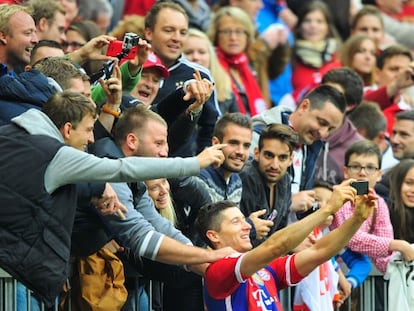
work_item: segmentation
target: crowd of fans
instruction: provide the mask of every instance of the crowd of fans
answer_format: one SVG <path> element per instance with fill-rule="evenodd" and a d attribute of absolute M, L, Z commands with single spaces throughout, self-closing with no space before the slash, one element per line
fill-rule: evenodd
<path fill-rule="evenodd" d="M 375 310 L 386 310 L 384 291 L 390 292 L 389 305 L 404 309 L 414 299 L 412 291 L 395 290 L 385 281 L 409 287 L 414 257 L 414 159 L 414 1 L 368 0 L 50 0 L 4 1 L 0 1 L 0 142 L 2 160 L 0 167 L 0 267 L 17 280 L 15 305 L 18 311 L 57 307 L 62 310 L 186 311 L 223 310 L 282 310 L 279 291 L 293 285 L 291 310 L 333 310 L 338 308 L 358 310 L 358 291 L 374 265 L 383 276 L 376 279 Z M 367 190 L 358 194 L 354 182 L 365 182 Z"/>

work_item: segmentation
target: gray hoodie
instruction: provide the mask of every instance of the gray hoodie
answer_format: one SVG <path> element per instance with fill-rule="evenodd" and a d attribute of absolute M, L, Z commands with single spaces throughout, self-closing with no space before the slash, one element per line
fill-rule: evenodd
<path fill-rule="evenodd" d="M 45 175 L 45 185 L 47 192 L 52 193 L 63 185 L 84 182 L 130 182 L 167 177 L 174 177 L 198 175 L 199 171 L 199 163 L 197 158 L 165 158 L 131 157 L 116 159 L 100 158 L 69 146 L 60 148 L 48 166 Z M 134 253 L 138 256 L 143 256 L 151 259 L 155 259 L 162 241 L 164 234 L 157 232 L 149 222 L 129 204 L 125 204 L 129 210 L 124 221 L 120 221 L 114 216 L 109 216 L 109 221 L 122 240 L 133 246 Z M 34 135 L 45 135 L 54 138 L 61 142 L 65 142 L 60 132 L 49 118 L 39 110 L 31 109 L 11 121 Z M 187 244 L 188 240 L 182 238 L 178 231 L 170 230 L 169 235 Z M 122 187 L 116 191 L 123 194 L 123 189 L 127 189 L 124 199 L 129 200 L 129 188 Z M 115 188 L 119 188 L 120 184 L 114 185 Z"/>
<path fill-rule="evenodd" d="M 113 159 L 100 158 L 69 146 L 63 146 L 56 154 L 48 166 L 45 176 L 45 183 L 46 189 L 50 194 L 63 185 L 81 182 L 123 182 L 144 181 L 149 179 L 164 178 L 198 175 L 200 169 L 198 161 L 196 157 L 186 158 L 164 158 L 132 157 Z M 65 142 L 60 132 L 49 118 L 39 110 L 31 109 L 30 110 L 13 119 L 12 122 L 23 128 L 33 135 L 44 135 L 55 138 L 61 142 Z"/>

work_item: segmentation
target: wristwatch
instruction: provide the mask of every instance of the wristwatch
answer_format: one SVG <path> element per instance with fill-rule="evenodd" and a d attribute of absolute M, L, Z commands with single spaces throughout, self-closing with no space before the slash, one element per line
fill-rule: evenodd
<path fill-rule="evenodd" d="M 186 114 L 192 122 L 193 120 L 194 122 L 195 118 L 197 118 L 201 113 L 202 109 L 197 110 L 199 111 L 194 111 L 189 108 L 186 109 Z"/>

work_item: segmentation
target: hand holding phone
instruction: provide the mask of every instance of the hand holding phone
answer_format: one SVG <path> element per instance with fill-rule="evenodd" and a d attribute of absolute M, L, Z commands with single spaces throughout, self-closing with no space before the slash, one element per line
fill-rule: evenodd
<path fill-rule="evenodd" d="M 311 214 L 317 210 L 319 209 L 319 204 L 317 200 L 315 200 L 312 206 L 307 210 L 305 212 L 297 213 L 296 214 L 297 219 L 300 220 Z"/>
<path fill-rule="evenodd" d="M 351 183 L 351 186 L 357 190 L 357 195 L 361 195 L 368 194 L 369 184 L 368 186 L 368 181 L 358 181 Z"/>
<path fill-rule="evenodd" d="M 276 209 L 272 209 L 274 210 L 268 215 L 267 220 L 269 220 L 273 221 L 276 217 L 278 213 Z"/>

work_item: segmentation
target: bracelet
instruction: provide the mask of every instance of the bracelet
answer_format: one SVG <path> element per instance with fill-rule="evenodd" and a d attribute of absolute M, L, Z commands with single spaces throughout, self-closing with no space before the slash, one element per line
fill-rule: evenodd
<path fill-rule="evenodd" d="M 190 121 L 194 121 L 201 113 L 202 109 L 198 109 L 197 111 L 194 111 L 189 108 L 187 108 L 185 112 L 185 114 L 189 117 Z"/>
<path fill-rule="evenodd" d="M 108 104 L 106 104 L 101 107 L 101 112 L 103 112 L 111 115 L 115 117 L 115 118 L 119 118 L 119 117 L 121 113 L 121 111 L 119 107 L 117 111 L 115 111 L 113 110 L 106 105 Z"/>

